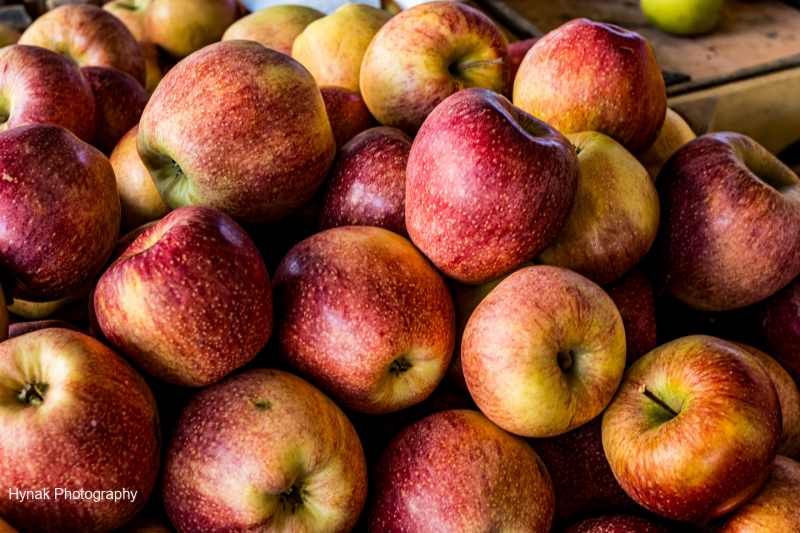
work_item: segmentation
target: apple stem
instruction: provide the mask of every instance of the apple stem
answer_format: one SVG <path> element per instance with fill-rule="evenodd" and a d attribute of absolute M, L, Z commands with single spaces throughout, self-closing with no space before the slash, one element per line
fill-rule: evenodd
<path fill-rule="evenodd" d="M 470 63 L 457 64 L 457 70 L 460 71 L 467 69 L 476 67 L 487 66 L 497 64 L 501 64 L 505 61 L 502 57 L 490 60 L 477 61 Z"/>
<path fill-rule="evenodd" d="M 36 382 L 32 382 L 25 385 L 19 393 L 17 397 L 20 401 L 28 405 L 37 406 L 41 405 L 44 400 L 44 394 L 46 390 L 47 386 Z"/>
<path fill-rule="evenodd" d="M 643 383 L 639 389 L 639 392 L 646 396 L 649 399 L 668 412 L 674 416 L 672 417 L 677 417 L 680 413 L 675 412 L 672 408 L 650 391 L 647 388 Z"/>

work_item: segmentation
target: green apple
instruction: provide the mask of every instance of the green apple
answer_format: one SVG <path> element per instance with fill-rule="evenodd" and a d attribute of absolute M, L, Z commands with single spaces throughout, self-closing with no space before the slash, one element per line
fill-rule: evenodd
<path fill-rule="evenodd" d="M 693 35 L 705 33 L 711 31 L 718 23 L 724 7 L 724 0 L 641 0 L 641 7 L 649 22 L 658 29 L 675 35 Z"/>

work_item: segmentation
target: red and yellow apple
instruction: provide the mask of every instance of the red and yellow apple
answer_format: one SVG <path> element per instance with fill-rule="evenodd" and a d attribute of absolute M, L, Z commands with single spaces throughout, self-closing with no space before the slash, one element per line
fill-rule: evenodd
<path fill-rule="evenodd" d="M 239 17 L 238 1 L 234 0 L 154 0 L 147 9 L 145 15 L 145 31 L 150 40 L 162 49 L 175 60 L 180 60 L 205 47 L 221 40 L 224 33 Z"/>
<path fill-rule="evenodd" d="M 306 27 L 316 20 L 323 18 L 325 14 L 313 8 L 299 5 L 276 5 L 252 13 L 233 23 L 224 33 L 221 40 L 252 40 L 291 56 L 293 44 L 297 36 L 301 34 Z"/>
<path fill-rule="evenodd" d="M 661 169 L 670 157 L 685 144 L 696 138 L 695 133 L 682 117 L 676 112 L 668 107 L 664 124 L 655 143 L 645 152 L 636 156 L 640 163 L 644 166 L 654 183 Z"/>

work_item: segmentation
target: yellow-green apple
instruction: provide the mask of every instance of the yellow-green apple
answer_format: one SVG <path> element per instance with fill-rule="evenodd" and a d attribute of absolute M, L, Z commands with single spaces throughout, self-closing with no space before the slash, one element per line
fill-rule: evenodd
<path fill-rule="evenodd" d="M 102 275 L 94 292 L 94 305 L 98 324 L 108 341 L 147 373 L 174 384 L 196 387 L 212 384 L 249 361 L 266 345 L 272 331 L 272 303 L 269 279 L 263 260 L 249 237 L 232 219 L 214 209 L 199 207 L 177 209 L 143 232 Z"/>
<path fill-rule="evenodd" d="M 13 338 L 21 336 L 31 332 L 47 329 L 54 328 L 66 329 L 76 331 L 81 331 L 78 327 L 66 321 L 58 319 L 47 319 L 43 320 L 40 320 L 28 322 L 18 322 L 8 327 L 8 338 Z"/>
<path fill-rule="evenodd" d="M 785 369 L 773 358 L 761 350 L 745 344 L 735 342 L 733 343 L 744 349 L 759 361 L 767 372 L 776 390 L 781 408 L 782 420 L 782 433 L 777 454 L 796 460 L 800 457 L 800 392 L 797 385 Z"/>
<path fill-rule="evenodd" d="M 145 82 L 145 64 L 142 52 L 135 38 L 120 20 L 108 12 L 96 6 L 88 4 L 66 4 L 49 11 L 37 19 L 21 36 L 19 44 L 38 46 L 52 50 L 64 56 L 79 66 L 98 66 L 115 68 L 128 74 L 141 84 Z"/>
<path fill-rule="evenodd" d="M 263 222 L 278 219 L 293 212 L 310 199 L 322 182 L 335 157 L 335 142 L 320 91 L 312 76 L 298 63 L 289 57 L 253 41 L 227 41 L 209 46 L 182 61 L 167 74 L 151 98 L 141 117 L 137 139 L 138 151 L 165 203 L 172 208 L 190 205 L 200 205 L 219 209 L 240 222 Z M 219 120 L 209 128 L 208 115 L 210 109 Z"/>
<path fill-rule="evenodd" d="M 612 137 L 634 154 L 642 153 L 654 144 L 665 119 L 666 109 L 666 88 L 657 60 L 650 44 L 641 35 L 618 26 L 577 18 L 552 31 L 534 45 L 525 57 L 516 76 L 513 92 L 514 104 L 565 134 L 587 131 L 596 131 Z"/>
<path fill-rule="evenodd" d="M 150 390 L 139 374 L 119 356 L 103 344 L 79 332 L 55 328 L 29 333 L 0 343 L 0 381 L 4 400 L 0 406 L 0 482 L 0 514 L 22 531 L 70 533 L 108 532 L 124 525 L 143 507 L 155 485 L 159 466 L 161 436 L 157 406 Z"/>
<path fill-rule="evenodd" d="M 273 369 L 256 369 L 239 374 L 198 393 L 184 410 L 172 436 L 164 468 L 163 497 L 169 518 L 179 533 L 199 531 L 242 533 L 249 531 L 336 533 L 350 532 L 366 500 L 367 480 L 364 455 L 356 432 L 344 413 L 323 393 L 299 377 Z"/>
<path fill-rule="evenodd" d="M 274 277 L 277 331 L 281 354 L 287 364 L 317 384 L 342 405 L 354 411 L 373 414 L 394 412 L 420 402 L 429 396 L 445 374 L 453 350 L 455 318 L 452 300 L 442 277 L 425 258 L 407 239 L 382 228 L 362 226 L 344 226 L 320 232 L 299 243 L 284 257 Z"/>
<path fill-rule="evenodd" d="M 538 40 L 538 38 L 531 38 L 520 41 L 513 42 L 508 44 L 508 50 L 510 69 L 509 77 L 510 81 L 508 88 L 507 93 L 512 93 L 515 79 L 520 66 L 526 54 Z"/>
<path fill-rule="evenodd" d="M 682 117 L 676 112 L 668 107 L 664 124 L 655 143 L 645 152 L 637 156 L 638 161 L 644 166 L 654 183 L 661 169 L 670 157 L 681 147 L 688 142 L 696 138 L 695 133 Z"/>
<path fill-rule="evenodd" d="M 596 284 L 574 272 L 559 267 L 532 266 L 513 273 L 490 292 L 474 311 L 464 332 L 462 343 L 462 362 L 465 381 L 474 400 L 483 413 L 502 428 L 519 435 L 536 438 L 556 436 L 575 429 L 599 415 L 612 399 L 623 376 L 626 359 L 625 334 L 621 317 L 611 298 Z"/>
<path fill-rule="evenodd" d="M 663 31 L 678 35 L 695 35 L 709 32 L 715 28 L 719 21 L 723 12 L 725 4 L 724 0 L 640 0 L 641 8 L 650 24 Z"/>
<path fill-rule="evenodd" d="M 362 60 L 371 41 L 381 27 L 393 17 L 389 12 L 365 4 L 347 3 L 340 7 L 333 13 L 310 24 L 295 38 L 290 55 L 306 67 L 320 85 L 330 85 L 343 87 L 356 92 L 361 92 L 359 83 Z"/>
<path fill-rule="evenodd" d="M 800 278 L 796 278 L 759 306 L 759 329 L 761 336 L 768 347 L 770 354 L 785 367 L 796 383 L 800 384 Z"/>
<path fill-rule="evenodd" d="M 318 214 L 318 230 L 351 225 L 382 227 L 406 237 L 405 216 L 406 168 L 412 141 L 403 131 L 387 127 L 376 127 L 358 134 L 342 147 L 329 175 L 322 188 Z"/>
<path fill-rule="evenodd" d="M 622 487 L 638 504 L 670 519 L 696 522 L 715 518 L 732 512 L 753 497 L 766 480 L 777 451 L 781 435 L 781 416 L 779 400 L 769 376 L 760 363 L 746 351 L 731 343 L 709 336 L 698 335 L 678 339 L 662 345 L 636 361 L 626 373 L 618 392 L 604 414 L 602 431 L 603 447 L 614 475 Z"/>
<path fill-rule="evenodd" d="M 88 283 L 65 297 L 49 301 L 30 301 L 17 297 L 8 308 L 11 313 L 23 319 L 30 320 L 39 320 L 50 317 L 63 309 L 73 302 L 87 297 L 89 290 Z"/>
<path fill-rule="evenodd" d="M 91 143 L 105 154 L 109 155 L 122 137 L 133 127 L 137 125 L 150 96 L 142 85 L 126 73 L 114 68 L 104 67 L 82 67 L 81 72 L 87 80 L 92 88 L 95 98 L 97 112 L 94 133 Z"/>
<path fill-rule="evenodd" d="M 572 526 L 562 533 L 668 533 L 666 529 L 644 518 L 631 515 L 608 515 L 585 520 Z"/>
<path fill-rule="evenodd" d="M 122 215 L 121 232 L 124 234 L 145 223 L 162 218 L 170 211 L 169 207 L 163 202 L 151 177 L 138 154 L 136 142 L 138 123 L 121 138 L 111 153 L 110 161 L 115 173 L 121 203 Z"/>
<path fill-rule="evenodd" d="M 642 165 L 621 145 L 612 138 L 596 131 L 566 135 L 567 139 L 576 147 L 581 167 L 581 182 L 574 209 L 562 231 L 536 258 L 536 262 L 570 269 L 602 285 L 612 282 L 629 270 L 646 255 L 656 238 L 660 215 L 659 198 L 652 180 Z"/>
<path fill-rule="evenodd" d="M 408 162 L 406 188 L 406 226 L 412 241 L 445 275 L 467 284 L 479 284 L 497 278 L 539 254 L 561 231 L 570 215 L 579 189 L 581 172 L 578 156 L 570 142 L 553 128 L 516 108 L 504 97 L 485 89 L 471 88 L 452 95 L 431 113 L 413 143 Z"/>
<path fill-rule="evenodd" d="M 381 124 L 400 129 L 413 137 L 430 113 L 449 96 L 468 87 L 482 87 L 504 95 L 508 86 L 510 67 L 505 37 L 487 16 L 473 8 L 457 2 L 437 1 L 416 6 L 398 14 L 380 29 L 369 45 L 361 66 L 360 89 L 369 110 Z"/>
<path fill-rule="evenodd" d="M 658 238 L 654 246 L 655 260 L 668 283 L 666 289 L 691 308 L 703 311 L 722 311 L 748 306 L 773 295 L 800 273 L 800 179 L 786 166 L 754 140 L 736 133 L 713 133 L 701 136 L 680 148 L 660 172 L 657 187 L 661 203 L 661 218 Z"/>
<path fill-rule="evenodd" d="M 782 456 L 777 456 L 766 482 L 756 496 L 733 514 L 717 532 L 722 533 L 792 533 L 800 530 L 800 509 L 797 504 L 797 499 L 800 492 L 800 463 Z"/>
<path fill-rule="evenodd" d="M 503 431 L 479 412 L 468 410 L 450 410 L 431 415 L 407 428 L 394 439 L 381 457 L 374 473 L 374 496 L 367 510 L 367 532 L 372 533 L 398 533 L 411 531 L 419 533 L 462 531 L 481 532 L 510 531 L 532 533 L 549 533 L 552 524 L 554 501 L 552 484 L 546 468 L 531 447 L 521 438 Z"/>
<path fill-rule="evenodd" d="M 100 152 L 58 126 L 48 125 L 32 125 L 19 127 L 0 133 L 0 208 L 4 221 L 0 226 L 0 267 L 13 277 L 12 296 L 28 300 L 48 301 L 58 299 L 73 293 L 88 283 L 100 270 L 109 256 L 118 237 L 120 224 L 120 205 L 113 170 L 107 158 Z"/>
<path fill-rule="evenodd" d="M 627 367 L 657 346 L 657 336 L 655 306 L 655 295 L 653 285 L 643 268 L 635 267 L 612 283 L 603 287 L 614 302 L 621 315 L 625 331 L 627 351 Z"/>
<path fill-rule="evenodd" d="M 31 124 L 55 124 L 68 130 L 83 141 L 89 142 L 94 134 L 96 106 L 92 90 L 88 82 L 72 62 L 60 55 L 40 47 L 13 45 L 0 49 L 0 62 L 3 66 L 0 76 L 0 131 Z"/>
<path fill-rule="evenodd" d="M 297 36 L 301 34 L 306 27 L 314 21 L 325 17 L 324 13 L 310 7 L 298 5 L 275 5 L 255 12 L 240 19 L 227 28 L 222 37 L 222 41 L 231 40 L 252 40 L 291 56 L 293 44 Z"/>
<path fill-rule="evenodd" d="M 0 48 L 8 46 L 17 43 L 21 35 L 21 33 L 14 28 L 5 24 L 0 24 Z"/>
<path fill-rule="evenodd" d="M 359 133 L 377 125 L 377 123 L 370 113 L 360 94 L 341 87 L 329 86 L 321 86 L 320 90 L 336 143 L 337 150 Z"/>
<path fill-rule="evenodd" d="M 150 40 L 162 49 L 175 60 L 180 60 L 209 45 L 220 41 L 225 31 L 239 16 L 237 0 L 154 0 L 145 13 L 145 31 Z"/>
<path fill-rule="evenodd" d="M 554 529 L 559 530 L 565 526 L 592 517 L 617 513 L 635 513 L 643 510 L 624 491 L 614 477 L 603 450 L 601 432 L 602 416 L 598 416 L 591 421 L 574 430 L 555 437 L 534 439 L 528 441 L 540 457 L 550 474 L 554 489 L 555 502 Z"/>

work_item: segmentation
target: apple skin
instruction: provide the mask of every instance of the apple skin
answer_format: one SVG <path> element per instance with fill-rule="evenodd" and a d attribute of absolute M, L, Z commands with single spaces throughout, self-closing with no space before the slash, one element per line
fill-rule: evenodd
<path fill-rule="evenodd" d="M 782 434 L 777 454 L 797 461 L 800 456 L 800 390 L 786 370 L 773 358 L 761 350 L 745 344 L 734 342 L 738 346 L 744 349 L 759 361 L 767 372 L 776 390 L 781 408 L 782 420 Z"/>
<path fill-rule="evenodd" d="M 117 69 L 105 67 L 82 67 L 81 72 L 89 83 L 95 96 L 97 112 L 94 133 L 91 144 L 108 156 L 120 140 L 132 127 L 136 126 L 149 99 L 149 94 L 141 84 L 125 73 Z"/>
<path fill-rule="evenodd" d="M 524 111 L 542 120 L 564 134 L 586 131 L 596 131 L 612 137 L 634 154 L 642 153 L 654 144 L 665 119 L 666 109 L 666 90 L 662 75 L 652 48 L 642 36 L 614 25 L 595 22 L 585 19 L 575 19 L 552 31 L 538 41 L 525 57 L 516 76 L 513 92 L 513 103 Z"/>
<path fill-rule="evenodd" d="M 715 28 L 719 21 L 724 10 L 724 0 L 640 0 L 641 9 L 650 23 L 655 27 L 665 32 L 677 35 L 695 35 L 709 32 Z"/>
<path fill-rule="evenodd" d="M 8 340 L 0 344 L 0 377 L 6 398 L 0 415 L 0 488 L 5 496 L 11 487 L 21 490 L 39 490 L 47 488 L 68 488 L 72 490 L 136 490 L 138 494 L 134 501 L 46 500 L 27 500 L 21 502 L 3 497 L 0 501 L 0 514 L 22 531 L 76 533 L 107 532 L 124 525 L 143 507 L 155 485 L 159 467 L 160 441 L 158 410 L 151 391 L 138 373 L 108 347 L 81 333 L 65 329 L 45 329 Z M 18 400 L 17 395 L 24 386 L 33 382 L 46 385 L 40 405 Z M 36 447 L 35 458 L 30 455 L 31 447 Z"/>
<path fill-rule="evenodd" d="M 462 532 L 488 533 L 496 531 L 524 531 L 528 533 L 547 533 L 551 529 L 554 503 L 553 489 L 547 470 L 533 449 L 522 439 L 503 431 L 479 412 L 468 410 L 451 410 L 434 414 L 407 428 L 394 439 L 381 457 L 374 474 L 375 496 L 367 511 L 368 533 L 433 532 Z"/>
<path fill-rule="evenodd" d="M 363 60 L 360 77 L 360 89 L 369 110 L 382 125 L 398 128 L 413 137 L 431 112 L 449 96 L 469 87 L 482 87 L 503 95 L 507 91 L 510 68 L 505 37 L 487 16 L 473 8 L 457 2 L 435 1 L 415 6 L 396 15 L 380 29 L 371 42 Z"/>
<path fill-rule="evenodd" d="M 644 168 L 625 148 L 610 137 L 596 131 L 567 135 L 567 139 L 577 148 L 581 169 L 581 184 L 572 214 L 561 232 L 537 257 L 536 262 L 571 269 L 603 286 L 617 279 L 639 262 L 646 255 L 656 238 L 660 213 L 659 198 L 652 181 Z"/>
<path fill-rule="evenodd" d="M 336 143 L 337 151 L 343 147 L 349 140 L 359 133 L 378 125 L 370 113 L 360 94 L 341 87 L 329 86 L 321 86 L 320 90 Z"/>
<path fill-rule="evenodd" d="M 102 275 L 94 292 L 94 304 L 98 323 L 109 342 L 146 372 L 158 378 L 181 386 L 198 387 L 214 383 L 252 359 L 266 344 L 271 334 L 273 313 L 269 278 L 261 256 L 246 233 L 229 217 L 211 208 L 189 207 L 174 211 L 142 233 Z"/>
<path fill-rule="evenodd" d="M 49 11 L 36 19 L 20 38 L 19 44 L 38 46 L 58 52 L 81 67 L 86 66 L 98 66 L 115 68 L 128 74 L 141 84 L 145 84 L 146 74 L 144 56 L 135 38 L 122 22 L 111 14 L 97 6 L 86 4 L 66 4 Z"/>
<path fill-rule="evenodd" d="M 580 163 L 573 147 L 566 138 L 549 126 L 514 107 L 506 98 L 485 89 L 471 88 L 456 93 L 434 110 L 414 140 L 407 167 L 406 198 L 406 226 L 412 241 L 444 274 L 463 283 L 480 284 L 499 277 L 540 253 L 560 232 L 570 216 L 580 185 Z"/>
<path fill-rule="evenodd" d="M 16 44 L 21 36 L 21 33 L 14 28 L 5 24 L 0 24 L 0 48 L 8 46 L 14 44 Z M 2 533 L 1 529 L 0 533 Z"/>
<path fill-rule="evenodd" d="M 45 329 L 55 328 L 71 330 L 80 332 L 80 329 L 74 325 L 59 319 L 47 319 L 28 322 L 18 322 L 8 327 L 8 338 L 13 338 L 21 336 L 31 332 L 37 331 Z"/>
<path fill-rule="evenodd" d="M 625 331 L 627 351 L 627 357 L 626 368 L 630 366 L 638 359 L 653 349 L 657 347 L 657 333 L 655 309 L 655 297 L 653 285 L 643 268 L 635 267 L 614 282 L 603 287 L 614 302 L 621 315 Z"/>
<path fill-rule="evenodd" d="M 33 125 L 19 127 L 0 133 L 0 175 L 5 177 L 0 183 L 0 207 L 5 223 L 0 234 L 0 266 L 14 278 L 11 295 L 27 300 L 54 301 L 75 292 L 90 281 L 100 270 L 110 254 L 119 233 L 120 217 L 120 204 L 112 167 L 106 158 L 96 149 L 84 143 L 64 129 L 50 125 Z M 48 205 L 44 212 L 40 205 Z"/>
<path fill-rule="evenodd" d="M 165 76 L 142 114 L 137 139 L 138 151 L 165 203 L 172 208 L 190 205 L 201 205 L 218 209 L 240 222 L 267 222 L 289 215 L 309 200 L 325 178 L 335 156 L 335 142 L 321 94 L 311 75 L 293 59 L 253 41 L 228 41 L 208 46 L 180 63 Z M 209 128 L 208 109 L 214 109 L 220 122 Z"/>
<path fill-rule="evenodd" d="M 8 117 L 0 126 L 0 131 L 31 124 L 53 124 L 63 127 L 85 142 L 89 142 L 94 134 L 96 106 L 91 86 L 72 62 L 60 55 L 40 47 L 17 45 L 0 48 L 0 64 L 5 65 L 0 74 L 0 93 L 6 101 L 1 109 Z"/>
<path fill-rule="evenodd" d="M 779 400 L 771 380 L 761 364 L 746 351 L 726 341 L 709 336 L 697 335 L 675 340 L 662 345 L 641 358 L 627 371 L 618 392 L 604 414 L 602 431 L 603 447 L 616 479 L 632 499 L 647 509 L 673 520 L 698 522 L 728 514 L 741 506 L 756 494 L 767 478 L 781 439 L 781 416 Z M 640 391 L 642 387 L 680 414 L 676 418 Z"/>
<path fill-rule="evenodd" d="M 508 44 L 508 51 L 510 67 L 510 80 L 508 93 L 509 93 L 513 93 L 513 86 L 520 66 L 527 52 L 538 42 L 539 38 L 532 38 Z M 508 96 L 513 96 L 512 94 Z"/>
<path fill-rule="evenodd" d="M 455 318 L 452 300 L 443 279 L 426 259 L 407 239 L 382 228 L 359 226 L 345 226 L 320 232 L 296 245 L 283 259 L 274 277 L 274 290 L 279 344 L 283 361 L 309 379 L 317 383 L 339 403 L 349 409 L 367 414 L 379 414 L 397 411 L 418 403 L 429 396 L 444 376 L 453 351 Z"/>
<path fill-rule="evenodd" d="M 668 107 L 666 114 L 665 121 L 656 141 L 648 150 L 636 157 L 643 165 L 654 182 L 664 165 L 675 152 L 685 144 L 696 138 L 695 133 L 681 116 Z"/>
<path fill-rule="evenodd" d="M 318 533 L 349 532 L 356 522 L 366 499 L 367 479 L 364 455 L 356 432 L 344 413 L 326 396 L 301 378 L 277 370 L 257 369 L 241 373 L 198 393 L 184 410 L 172 437 L 164 469 L 163 497 L 168 516 L 179 533 L 198 531 L 240 533 L 269 529 L 273 531 L 306 531 Z"/>
<path fill-rule="evenodd" d="M 462 343 L 462 361 L 464 376 L 473 399 L 484 414 L 503 429 L 519 435 L 536 438 L 551 437 L 566 433 L 597 417 L 610 402 L 623 376 L 626 358 L 625 334 L 621 317 L 612 300 L 599 286 L 572 271 L 551 266 L 535 266 L 522 269 L 510 275 L 488 294 L 474 311 L 464 332 Z"/>
<path fill-rule="evenodd" d="M 734 133 L 713 133 L 701 136 L 680 148 L 660 171 L 657 187 L 661 203 L 661 219 L 658 238 L 654 246 L 654 258 L 667 282 L 667 290 L 691 308 L 703 311 L 721 311 L 741 308 L 758 302 L 774 294 L 800 274 L 800 180 L 788 167 L 749 137 Z"/>
<path fill-rule="evenodd" d="M 381 227 L 408 238 L 405 223 L 406 168 L 412 141 L 403 131 L 387 127 L 376 127 L 360 133 L 342 147 L 327 179 L 321 188 L 317 227 L 320 231 L 335 227 L 352 225 Z"/>
<path fill-rule="evenodd" d="M 602 415 L 576 429 L 556 437 L 527 440 L 541 458 L 550 474 L 554 488 L 555 502 L 554 529 L 557 530 L 581 520 L 598 516 L 619 513 L 635 513 L 643 511 L 624 491 L 614 477 L 603 450 L 601 433 Z"/>
<path fill-rule="evenodd" d="M 207 46 L 220 41 L 224 33 L 239 17 L 239 10 L 236 0 L 154 0 L 145 15 L 145 30 L 150 39 L 175 60 L 180 60 Z"/>
<path fill-rule="evenodd" d="M 758 306 L 759 325 L 759 331 L 770 353 L 788 372 L 796 383 L 800 384 L 800 278 L 796 278 L 775 294 Z"/>
<path fill-rule="evenodd" d="M 112 151 L 109 159 L 114 170 L 120 197 L 122 213 L 121 232 L 124 234 L 148 222 L 156 220 L 165 216 L 171 210 L 162 200 L 150 175 L 139 156 L 136 143 L 138 128 L 138 124 L 132 127 L 119 141 Z"/>
<path fill-rule="evenodd" d="M 641 517 L 628 515 L 613 515 L 611 516 L 602 516 L 585 520 L 566 529 L 563 533 L 668 533 L 667 530 Z"/>
<path fill-rule="evenodd" d="M 28 301 L 18 297 L 14 299 L 13 304 L 8 307 L 9 312 L 25 320 L 39 320 L 51 317 L 75 301 L 88 297 L 88 284 L 60 299 L 48 301 Z"/>
<path fill-rule="evenodd" d="M 354 3 L 346 3 L 337 9 L 334 13 L 311 23 L 297 36 L 292 46 L 291 56 L 308 69 L 319 85 L 329 85 L 343 87 L 355 92 L 360 92 L 359 80 L 362 62 L 367 49 L 375 35 L 392 16 L 388 11 L 367 5 Z"/>
<path fill-rule="evenodd" d="M 160 521 L 148 518 L 137 519 L 126 526 L 117 533 L 174 533 L 173 529 Z"/>
<path fill-rule="evenodd" d="M 721 528 L 717 533 L 760 533 L 791 532 L 800 531 L 800 511 L 797 505 L 797 496 L 800 492 L 800 463 L 782 456 L 777 456 L 768 478 L 764 485 L 755 497 L 734 513 Z"/>
<path fill-rule="evenodd" d="M 9 330 L 9 317 L 8 308 L 5 296 L 4 290 L 0 286 L 0 342 L 4 341 L 9 338 L 10 331 Z"/>
<path fill-rule="evenodd" d="M 225 32 L 222 37 L 222 41 L 231 40 L 253 40 L 287 55 L 291 56 L 293 44 L 297 36 L 301 34 L 306 27 L 314 21 L 325 17 L 324 13 L 310 7 L 297 5 L 276 5 L 250 14 L 233 23 Z"/>

